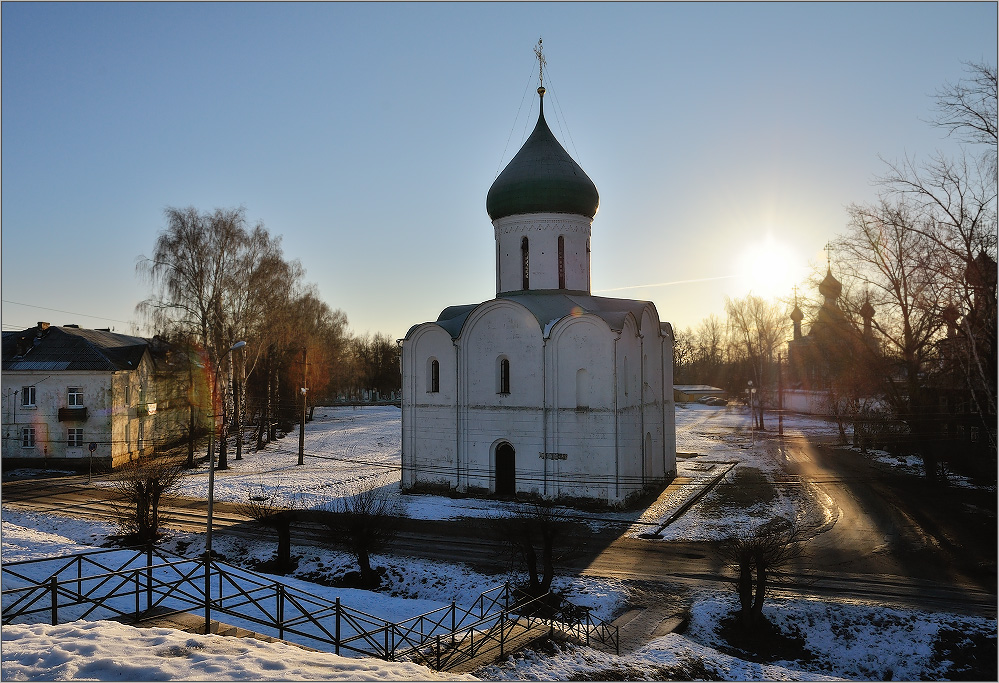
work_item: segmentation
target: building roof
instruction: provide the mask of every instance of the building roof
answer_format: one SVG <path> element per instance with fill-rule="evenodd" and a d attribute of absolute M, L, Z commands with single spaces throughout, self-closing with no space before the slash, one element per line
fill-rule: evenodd
<path fill-rule="evenodd" d="M 622 330 L 629 312 L 640 325 L 643 311 L 651 303 L 646 301 L 592 296 L 583 292 L 574 292 L 563 290 L 533 290 L 529 292 L 503 293 L 494 300 L 508 300 L 522 305 L 535 316 L 545 338 L 550 332 L 552 327 L 559 321 L 567 317 L 588 314 L 596 315 L 605 321 L 612 330 Z M 459 338 L 466 319 L 482 303 L 453 306 L 444 309 L 435 322 L 455 339 Z"/>
<path fill-rule="evenodd" d="M 543 111 L 543 88 L 538 88 L 541 99 L 541 109 L 535 129 L 519 151 L 495 180 L 487 193 L 486 208 L 491 220 L 513 215 L 535 213 L 564 213 L 594 217 L 599 207 L 599 196 L 595 185 L 557 140 L 546 123 Z"/>
<path fill-rule="evenodd" d="M 688 385 L 674 384 L 673 389 L 689 394 L 702 393 L 717 393 L 722 394 L 726 393 L 724 389 L 707 385 Z"/>
<path fill-rule="evenodd" d="M 4 371 L 38 371 L 67 370 L 102 371 L 128 370 L 137 368 L 149 344 L 148 339 L 101 330 L 39 325 L 20 332 L 4 332 L 2 339 L 2 367 Z"/>

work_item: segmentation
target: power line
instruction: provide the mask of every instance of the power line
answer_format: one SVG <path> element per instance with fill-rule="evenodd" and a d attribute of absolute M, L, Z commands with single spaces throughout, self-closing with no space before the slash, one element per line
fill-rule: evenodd
<path fill-rule="evenodd" d="M 109 321 L 118 322 L 129 325 L 135 324 L 131 321 L 126 321 L 105 316 L 98 316 L 59 309 L 51 308 L 7 300 L 2 300 L 3 303 L 56 312 L 65 313 L 65 314 Z M 25 328 L 17 328 L 21 329 Z"/>

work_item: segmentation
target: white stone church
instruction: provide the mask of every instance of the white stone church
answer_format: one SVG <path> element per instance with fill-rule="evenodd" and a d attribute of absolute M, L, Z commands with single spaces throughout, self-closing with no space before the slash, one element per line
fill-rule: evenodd
<path fill-rule="evenodd" d="M 552 134 L 543 115 L 544 88 L 538 88 L 542 109 L 533 133 L 488 190 L 486 208 L 495 230 L 497 296 L 487 302 L 447 307 L 436 321 L 412 326 L 403 343 L 402 482 L 404 490 L 452 490 L 470 495 L 533 496 L 549 499 L 589 499 L 613 505 L 623 503 L 674 477 L 676 468 L 674 410 L 672 387 L 672 329 L 661 321 L 653 302 L 591 296 L 590 278 L 590 231 L 600 201 L 595 185 Z"/>

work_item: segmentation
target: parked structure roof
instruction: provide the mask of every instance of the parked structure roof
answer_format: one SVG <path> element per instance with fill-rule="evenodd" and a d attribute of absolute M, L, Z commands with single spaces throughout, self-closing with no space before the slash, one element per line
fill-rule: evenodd
<path fill-rule="evenodd" d="M 140 337 L 115 333 L 107 330 L 84 329 L 73 327 L 46 326 L 41 325 L 19 332 L 4 332 L 2 338 L 2 367 L 4 371 L 63 370 L 106 371 L 127 370 L 137 368 L 150 342 Z"/>

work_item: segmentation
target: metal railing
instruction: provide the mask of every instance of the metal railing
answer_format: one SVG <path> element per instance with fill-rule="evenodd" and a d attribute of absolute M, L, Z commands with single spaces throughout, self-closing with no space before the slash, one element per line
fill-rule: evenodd
<path fill-rule="evenodd" d="M 344 651 L 389 660 L 414 659 L 442 671 L 494 651 L 503 657 L 517 631 L 533 630 L 540 638 L 541 628 L 589 644 L 592 640 L 617 647 L 617 627 L 592 620 L 587 610 L 582 617 L 547 607 L 548 595 L 528 599 L 518 598 L 507 583 L 483 592 L 469 608 L 459 608 L 455 603 L 394 623 L 341 604 L 339 597 L 329 601 L 265 576 L 213 561 L 168 556 L 153 547 L 139 549 L 105 549 L 52 558 L 5 563 L 2 567 L 2 624 L 47 621 L 52 624 L 79 619 L 120 619 L 135 623 L 154 617 L 204 611 L 204 633 L 210 632 L 212 617 L 223 618 L 231 625 L 340 653 Z"/>

